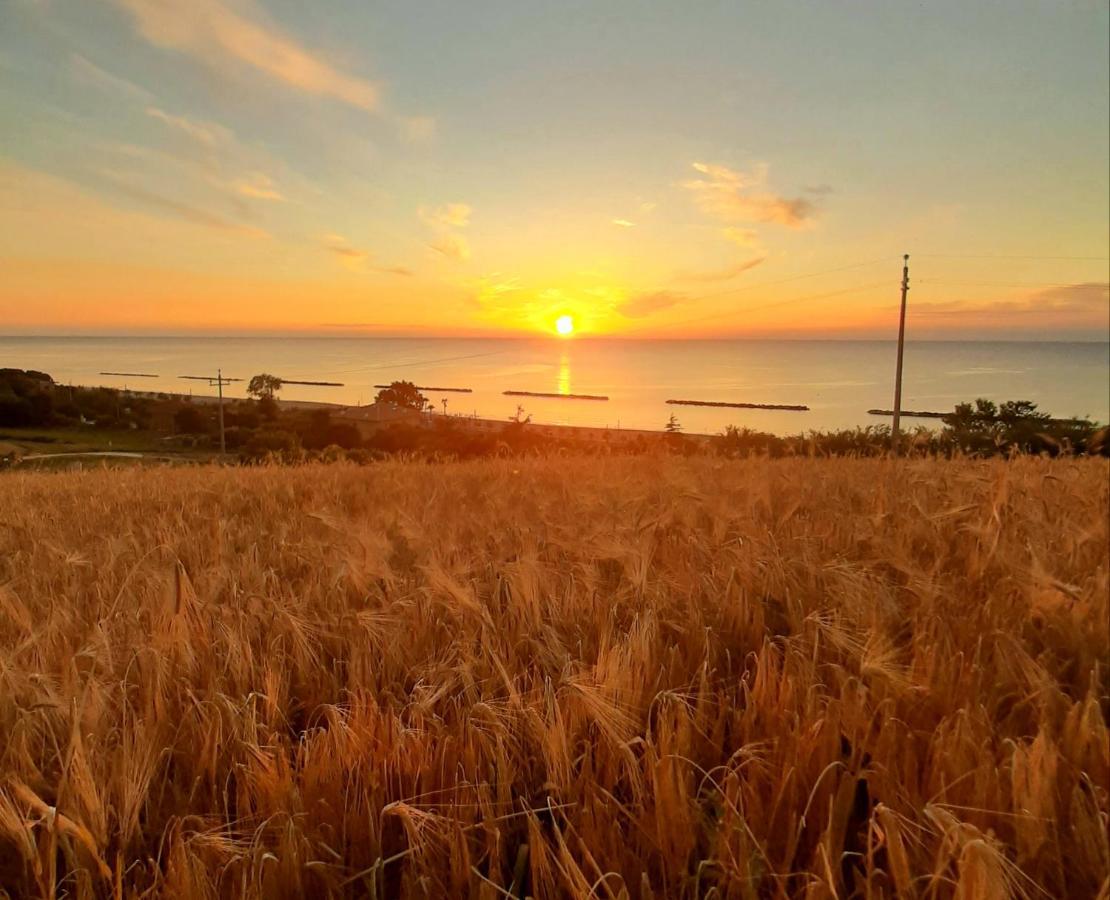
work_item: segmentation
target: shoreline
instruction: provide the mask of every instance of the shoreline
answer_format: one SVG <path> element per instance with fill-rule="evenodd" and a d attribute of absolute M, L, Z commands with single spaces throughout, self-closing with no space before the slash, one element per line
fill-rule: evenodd
<path fill-rule="evenodd" d="M 388 421 L 377 421 L 356 415 L 350 416 L 343 414 L 353 411 L 374 409 L 374 404 L 352 405 L 323 401 L 274 399 L 280 408 L 307 410 L 326 409 L 338 418 L 385 426 L 403 423 L 406 418 L 398 418 Z M 664 429 L 641 429 L 567 424 L 532 421 L 527 426 L 533 429 L 557 429 L 563 433 L 578 435 L 612 434 L 634 437 L 656 437 L 668 435 Z M 108 387 L 103 389 L 117 391 L 122 395 L 138 396 L 149 399 L 158 399 L 159 395 L 166 398 L 211 405 L 219 404 L 219 397 L 214 395 L 186 394 L 175 392 L 146 391 Z M 475 425 L 479 430 L 490 431 L 511 424 L 511 419 L 496 419 L 460 413 L 449 413 L 445 418 L 451 422 Z M 442 413 L 414 413 L 413 416 L 429 417 L 421 420 L 420 427 L 427 427 L 424 422 L 433 422 L 444 417 Z M 692 439 L 707 440 L 718 435 L 709 433 L 682 431 L 681 435 Z M 224 403 L 254 402 L 249 398 L 234 398 L 224 397 Z M 90 388 L 79 384 L 72 387 Z"/>

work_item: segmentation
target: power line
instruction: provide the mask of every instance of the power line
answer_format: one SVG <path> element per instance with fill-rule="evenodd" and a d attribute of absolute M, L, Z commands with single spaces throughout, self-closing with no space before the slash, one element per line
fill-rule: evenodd
<path fill-rule="evenodd" d="M 1105 256 L 1027 255 L 987 254 L 915 254 L 915 258 L 962 259 L 998 259 L 1021 260 L 1054 260 L 1077 261 L 1110 261 L 1110 257 Z"/>
<path fill-rule="evenodd" d="M 924 284 L 930 284 L 972 286 L 1000 286 L 1023 287 L 1066 287 L 1076 284 L 1076 282 L 1048 282 L 1012 281 L 963 280 L 931 279 L 923 279 L 918 282 Z"/>
<path fill-rule="evenodd" d="M 829 298 L 885 286 L 890 282 L 883 280 L 832 291 L 800 296 L 750 307 L 740 308 L 703 316 L 655 326 L 645 326 L 639 329 L 627 330 L 623 334 L 636 333 L 657 328 L 664 328 L 668 329 L 684 325 L 691 324 L 784 306 L 809 301 Z"/>
<path fill-rule="evenodd" d="M 222 376 L 222 369 L 218 368 L 216 376 L 205 376 L 185 375 L 177 376 L 182 379 L 195 380 L 206 380 L 210 385 L 214 384 L 218 386 L 218 409 L 220 450 L 222 457 L 226 452 L 223 386 L 230 383 L 242 381 L 242 378 L 226 378 Z"/>
<path fill-rule="evenodd" d="M 893 257 L 885 256 L 870 260 L 833 268 L 745 286 L 707 294 L 697 295 L 687 299 L 691 301 L 701 300 L 733 295 L 739 293 L 782 284 L 860 268 L 890 261 Z"/>

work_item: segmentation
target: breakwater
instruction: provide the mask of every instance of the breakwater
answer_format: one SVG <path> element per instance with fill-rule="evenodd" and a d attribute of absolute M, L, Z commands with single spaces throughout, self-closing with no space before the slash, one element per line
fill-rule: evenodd
<path fill-rule="evenodd" d="M 668 399 L 666 403 L 672 405 L 702 407 L 751 409 L 766 410 L 794 411 L 808 411 L 809 407 L 804 405 L 784 404 L 770 404 L 739 402 L 711 401 Z"/>

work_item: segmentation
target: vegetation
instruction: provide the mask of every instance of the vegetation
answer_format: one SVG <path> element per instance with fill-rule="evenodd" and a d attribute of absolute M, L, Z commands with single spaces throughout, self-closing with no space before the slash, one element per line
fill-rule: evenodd
<path fill-rule="evenodd" d="M 413 383 L 408 381 L 395 381 L 385 388 L 379 391 L 374 402 L 393 407 L 421 412 L 431 408 L 431 404 L 427 399 Z"/>
<path fill-rule="evenodd" d="M 599 442 L 597 433 L 535 426 L 522 407 L 495 428 L 472 428 L 466 419 L 428 414 L 430 402 L 413 383 L 401 380 L 379 390 L 376 402 L 404 413 L 400 418 L 362 430 L 323 406 L 315 409 L 280 404 L 272 395 L 282 380 L 264 374 L 253 377 L 248 388 L 257 401 L 229 400 L 225 403 L 226 446 L 245 463 L 351 458 L 362 463 L 396 453 L 436 459 L 461 459 L 508 454 L 580 452 L 603 453 L 640 453 L 660 448 L 687 455 L 713 453 L 728 457 L 813 455 L 824 456 L 883 456 L 892 450 L 891 432 L 886 425 L 782 437 L 732 425 L 710 440 L 702 436 L 684 436 L 678 418 L 671 414 L 662 434 L 618 435 Z M 57 451 L 130 449 L 190 459 L 213 457 L 219 448 L 217 409 L 211 399 L 59 386 L 46 373 L 0 370 L 0 465 L 20 455 L 35 454 L 34 444 L 58 436 Z M 961 404 L 945 417 L 943 430 L 918 429 L 903 437 L 903 448 L 916 455 L 989 455 L 1018 452 L 1055 454 L 1110 453 L 1108 433 L 1089 420 L 1053 419 L 1025 400 L 995 404 L 982 398 L 974 404 Z"/>
<path fill-rule="evenodd" d="M 276 393 L 284 386 L 281 378 L 263 372 L 252 377 L 248 383 L 247 394 L 259 400 L 273 400 Z"/>
<path fill-rule="evenodd" d="M 0 488 L 0 885 L 12 896 L 228 898 L 359 897 L 1092 897 L 1108 890 L 1108 528 L 1108 470 L 1105 460 L 758 460 L 738 462 L 660 454 L 627 461 L 599 458 L 486 460 L 442 467 L 388 461 L 369 470 L 346 466 L 8 473 Z"/>

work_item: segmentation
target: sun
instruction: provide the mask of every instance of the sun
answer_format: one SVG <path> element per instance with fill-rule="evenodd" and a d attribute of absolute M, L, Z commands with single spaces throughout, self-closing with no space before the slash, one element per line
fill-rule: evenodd
<path fill-rule="evenodd" d="M 573 318 L 569 315 L 560 315 L 555 322 L 555 328 L 559 335 L 566 336 L 570 336 L 574 331 L 574 323 Z"/>

